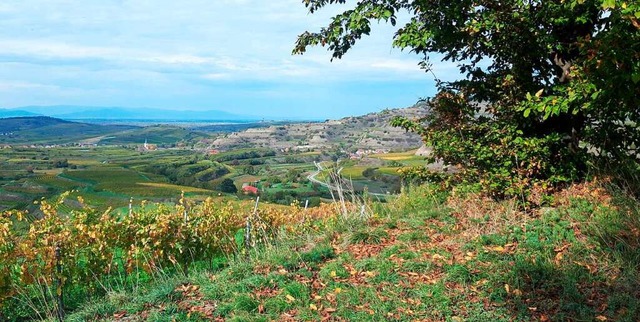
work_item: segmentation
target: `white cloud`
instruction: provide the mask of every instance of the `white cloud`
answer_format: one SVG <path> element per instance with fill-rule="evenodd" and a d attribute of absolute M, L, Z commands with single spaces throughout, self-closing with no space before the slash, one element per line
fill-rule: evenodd
<path fill-rule="evenodd" d="M 45 89 L 56 90 L 60 88 L 59 86 L 48 85 L 28 82 L 18 81 L 10 82 L 12 81 L 2 81 L 0 84 L 0 91 L 28 90 L 41 90 Z"/>
<path fill-rule="evenodd" d="M 211 86 L 226 82 L 253 82 L 277 84 L 315 83 L 320 84 L 352 82 L 422 80 L 428 77 L 418 68 L 416 56 L 391 48 L 392 27 L 374 24 L 372 36 L 361 40 L 343 59 L 330 62 L 330 54 L 323 48 L 314 48 L 301 56 L 290 56 L 297 35 L 305 30 L 316 30 L 327 23 L 329 18 L 348 5 L 335 5 L 310 16 L 300 0 L 196 0 L 174 1 L 166 0 L 144 1 L 119 0 L 83 1 L 51 0 L 5 0 L 0 7 L 0 69 L 12 65 L 0 73 L 0 82 L 18 82 L 63 88 L 69 86 L 86 88 L 90 91 L 103 89 L 122 96 L 122 101 L 126 101 L 126 95 L 138 96 L 146 94 L 137 87 L 144 87 L 149 97 L 174 88 L 181 93 L 202 92 Z"/>
<path fill-rule="evenodd" d="M 222 73 L 210 73 L 202 76 L 202 78 L 210 80 L 226 80 L 231 78 L 231 76 L 230 74 Z"/>

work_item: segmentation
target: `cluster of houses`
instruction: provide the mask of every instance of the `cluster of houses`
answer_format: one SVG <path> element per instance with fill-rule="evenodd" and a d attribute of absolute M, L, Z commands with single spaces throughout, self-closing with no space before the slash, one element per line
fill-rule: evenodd
<path fill-rule="evenodd" d="M 22 145 L 18 147 L 23 148 L 29 148 L 34 149 L 38 148 L 38 149 L 42 148 L 49 149 L 62 147 L 68 145 L 40 145 L 32 144 L 30 145 Z M 0 147 L 8 149 L 12 148 L 12 146 L 10 145 L 4 145 Z"/>
<path fill-rule="evenodd" d="M 149 151 L 154 151 L 158 149 L 158 147 L 156 144 L 152 144 L 148 143 L 146 139 L 143 145 L 138 148 L 139 153 L 140 152 Z"/>
<path fill-rule="evenodd" d="M 356 159 L 360 159 L 368 155 L 375 154 L 386 154 L 390 152 L 390 150 L 388 149 L 359 149 L 355 152 L 350 154 L 350 159 L 354 160 Z"/>

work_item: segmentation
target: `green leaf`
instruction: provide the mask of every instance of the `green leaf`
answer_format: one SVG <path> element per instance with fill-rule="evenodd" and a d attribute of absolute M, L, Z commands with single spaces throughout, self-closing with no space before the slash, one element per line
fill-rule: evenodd
<path fill-rule="evenodd" d="M 636 85 L 639 81 L 640 83 L 640 73 L 635 73 L 633 74 L 632 75 L 632 80 Z"/>
<path fill-rule="evenodd" d="M 529 116 L 531 112 L 531 108 L 527 108 L 526 110 L 525 108 L 523 115 L 524 113 L 524 117 L 529 117 Z"/>
<path fill-rule="evenodd" d="M 604 0 L 602 6 L 604 9 L 615 8 L 616 4 L 615 5 L 615 0 Z"/>

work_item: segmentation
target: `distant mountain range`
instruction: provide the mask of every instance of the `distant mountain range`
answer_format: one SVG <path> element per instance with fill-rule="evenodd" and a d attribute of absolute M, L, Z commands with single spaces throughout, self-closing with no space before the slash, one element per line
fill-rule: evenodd
<path fill-rule="evenodd" d="M 146 120 L 169 121 L 242 121 L 258 120 L 259 118 L 252 116 L 240 115 L 217 110 L 198 111 L 190 110 L 170 110 L 151 108 L 102 107 L 69 106 L 65 105 L 59 105 L 57 106 L 30 106 L 8 109 L 0 109 L 0 118 L 32 116 L 46 116 L 69 120 Z"/>

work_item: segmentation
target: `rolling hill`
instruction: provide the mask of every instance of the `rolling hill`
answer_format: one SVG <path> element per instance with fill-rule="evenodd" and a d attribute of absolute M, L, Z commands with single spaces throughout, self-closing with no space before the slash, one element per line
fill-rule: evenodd
<path fill-rule="evenodd" d="M 31 116 L 36 116 L 41 114 L 35 113 L 33 113 L 28 111 L 15 109 L 0 109 L 0 118 L 20 117 Z"/>
<path fill-rule="evenodd" d="M 213 147 L 224 150 L 242 147 L 266 147 L 279 149 L 310 150 L 341 147 L 351 149 L 378 149 L 403 150 L 420 146 L 422 142 L 419 135 L 412 133 L 408 133 L 403 129 L 394 127 L 389 124 L 393 117 L 400 116 L 411 118 L 422 116 L 427 112 L 423 106 L 415 106 L 410 108 L 398 109 L 390 109 L 375 113 L 370 113 L 362 116 L 348 117 L 338 120 L 328 120 L 324 122 L 283 124 L 259 128 L 254 128 L 222 135 L 213 142 Z"/>
<path fill-rule="evenodd" d="M 0 143 L 9 144 L 57 144 L 80 143 L 103 144 L 122 144 L 141 143 L 146 140 L 153 144 L 170 144 L 182 141 L 200 140 L 209 136 L 205 134 L 174 126 L 162 125 L 157 125 L 145 127 L 125 125 L 92 124 L 77 122 L 42 116 L 26 117 L 4 118 L 0 119 Z"/>
<path fill-rule="evenodd" d="M 129 130 L 136 128 L 132 126 L 114 125 L 99 125 L 73 122 L 45 116 L 36 116 L 34 117 L 26 117 L 4 118 L 0 119 L 0 128 L 2 131 L 0 138 L 0 143 L 13 144 L 55 144 L 70 143 L 79 140 Z"/>

